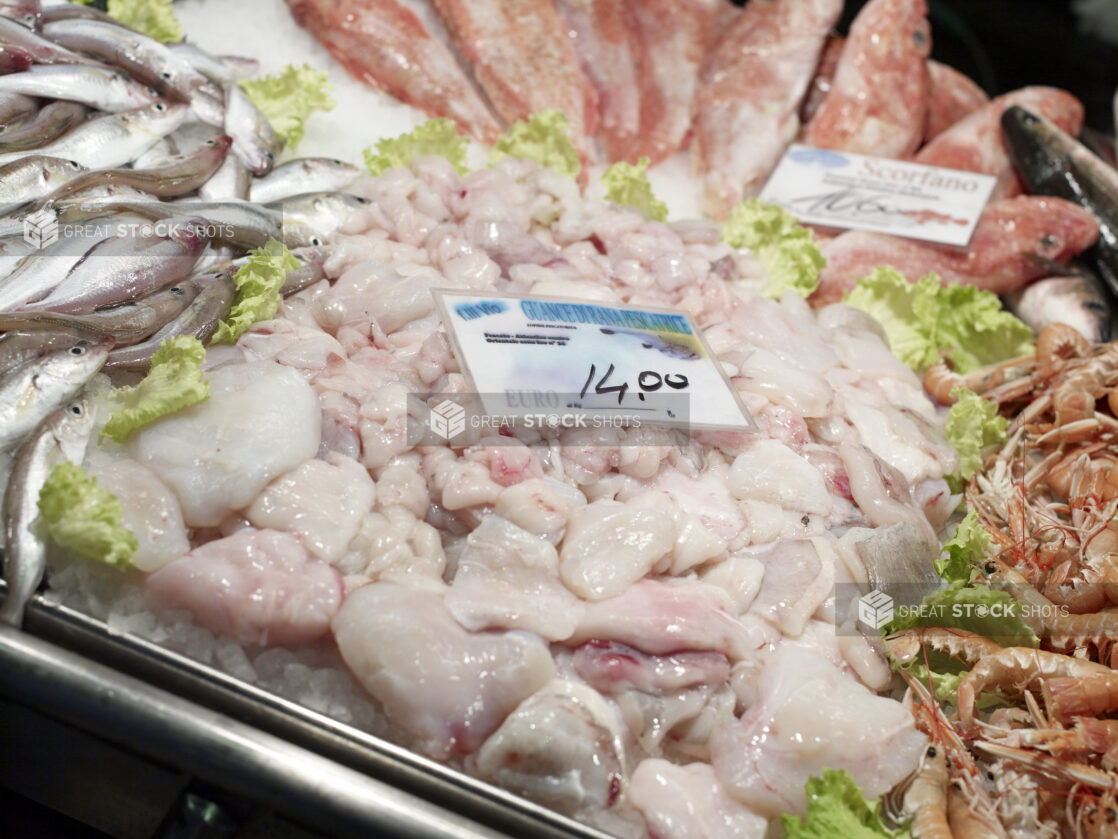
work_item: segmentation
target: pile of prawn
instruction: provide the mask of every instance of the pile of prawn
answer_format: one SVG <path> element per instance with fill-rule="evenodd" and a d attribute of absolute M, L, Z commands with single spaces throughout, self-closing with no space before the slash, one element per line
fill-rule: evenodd
<path fill-rule="evenodd" d="M 987 583 L 1021 602 L 1020 615 L 1040 639 L 1040 647 L 1004 646 L 982 636 L 949 628 L 916 628 L 890 637 L 887 643 L 896 662 L 903 663 L 938 654 L 955 659 L 968 670 L 958 685 L 955 714 L 947 716 L 923 683 L 909 675 L 908 704 L 932 742 L 922 767 L 905 794 L 903 806 L 914 817 L 914 837 L 1118 837 L 1118 719 L 1110 718 L 1118 709 L 1118 427 L 1118 342 L 1091 345 L 1070 327 L 1055 323 L 1039 333 L 1035 353 L 960 376 L 938 363 L 924 376 L 927 389 L 948 404 L 953 388 L 963 384 L 997 403 L 1002 414 L 1011 418 L 1005 444 L 986 458 L 983 469 L 966 488 L 966 500 L 990 536 L 992 549 L 983 568 Z M 979 716 L 977 703 L 984 694 L 1000 700 L 991 714 Z"/>

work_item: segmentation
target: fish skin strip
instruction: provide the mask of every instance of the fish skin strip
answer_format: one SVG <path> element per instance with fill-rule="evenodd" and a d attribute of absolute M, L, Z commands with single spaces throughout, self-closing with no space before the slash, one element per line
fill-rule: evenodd
<path fill-rule="evenodd" d="M 724 219 L 737 200 L 758 193 L 782 154 L 800 130 L 798 108 L 814 75 L 826 37 L 842 12 L 843 0 L 774 0 L 766 3 L 750 3 L 718 43 L 703 74 L 703 82 L 699 93 L 692 153 L 696 171 L 703 176 L 704 211 L 716 219 Z"/>
<path fill-rule="evenodd" d="M 451 118 L 464 133 L 491 144 L 501 131 L 501 127 L 446 46 L 434 37 L 416 14 L 395 0 L 286 0 L 296 21 L 314 35 L 354 78 L 379 89 L 406 103 L 420 108 L 430 115 Z"/>
<path fill-rule="evenodd" d="M 589 137 L 596 131 L 597 97 L 589 80 L 583 74 L 568 28 L 552 0 L 431 0 L 462 54 L 473 66 L 477 81 L 500 117 L 509 124 L 548 109 L 559 109 L 567 117 L 570 137 L 584 165 L 588 159 Z"/>
<path fill-rule="evenodd" d="M 898 159 L 910 157 L 923 138 L 928 96 L 928 77 L 926 62 L 932 45 L 925 0 L 871 0 L 858 14 L 852 24 L 836 70 L 831 91 L 807 127 L 803 141 L 812 146 Z"/>
<path fill-rule="evenodd" d="M 629 0 L 629 7 L 636 30 L 639 47 L 638 75 L 641 85 L 641 120 L 639 141 L 629 158 L 649 157 L 652 164 L 662 161 L 684 146 L 689 137 L 695 110 L 701 69 L 718 32 L 722 5 L 715 0 Z"/>

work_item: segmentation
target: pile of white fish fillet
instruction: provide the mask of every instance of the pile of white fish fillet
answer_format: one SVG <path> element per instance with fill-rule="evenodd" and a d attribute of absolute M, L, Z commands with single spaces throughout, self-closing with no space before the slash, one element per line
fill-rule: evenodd
<path fill-rule="evenodd" d="M 849 770 L 868 798 L 886 792 L 916 769 L 925 741 L 900 703 L 886 696 L 891 673 L 879 650 L 860 634 L 836 632 L 835 583 L 866 581 L 865 548 L 903 530 L 919 564 L 938 553 L 936 535 L 955 503 L 943 479 L 958 463 L 916 375 L 891 355 L 875 322 L 841 303 L 815 310 L 793 294 L 777 302 L 756 295 L 767 279 L 750 255 L 729 248 L 711 222 L 652 223 L 629 209 L 582 196 L 574 180 L 514 159 L 461 178 L 443 158 L 418 158 L 412 168 L 358 181 L 352 189 L 372 202 L 345 222 L 323 281 L 284 301 L 279 316 L 207 355 L 210 399 L 140 430 L 123 446 L 97 446 L 83 466 L 119 497 L 141 544 L 130 573 L 54 557 L 50 597 L 106 619 L 115 631 L 136 633 L 618 835 L 764 837 L 770 819 L 805 810 L 804 782 L 826 767 Z M 686 310 L 694 317 L 761 432 L 704 431 L 681 440 L 654 428 L 621 430 L 604 446 L 600 429 L 569 429 L 547 446 L 488 438 L 466 448 L 407 444 L 408 393 L 469 391 L 432 303 L 431 288 L 564 297 Z"/>

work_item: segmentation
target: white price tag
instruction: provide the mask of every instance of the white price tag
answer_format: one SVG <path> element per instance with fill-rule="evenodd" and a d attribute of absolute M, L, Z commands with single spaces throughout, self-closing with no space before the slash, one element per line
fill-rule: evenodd
<path fill-rule="evenodd" d="M 436 291 L 435 296 L 460 364 L 471 379 L 487 414 L 517 420 L 541 416 L 581 416 L 585 419 L 628 417 L 637 423 L 699 429 L 710 428 L 757 429 L 687 313 L 565 299 L 531 298 Z"/>
<path fill-rule="evenodd" d="M 994 177 L 970 172 L 797 145 L 790 146 L 760 194 L 762 200 L 780 205 L 806 223 L 829 227 L 868 230 L 956 246 L 966 246 L 996 182 Z"/>

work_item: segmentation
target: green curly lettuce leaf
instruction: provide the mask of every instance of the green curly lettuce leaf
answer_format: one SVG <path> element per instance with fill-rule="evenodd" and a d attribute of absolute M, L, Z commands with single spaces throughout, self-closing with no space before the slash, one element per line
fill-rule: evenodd
<path fill-rule="evenodd" d="M 265 116 L 277 134 L 289 148 L 294 149 L 303 137 L 306 119 L 315 111 L 330 111 L 336 106 L 327 73 L 313 69 L 308 63 L 301 66 L 289 64 L 278 73 L 251 80 L 241 80 L 240 85 L 248 97 Z"/>
<path fill-rule="evenodd" d="M 122 524 L 122 507 L 117 497 L 99 485 L 94 478 L 72 463 L 66 462 L 54 468 L 41 488 L 38 501 L 40 523 L 46 535 L 57 544 L 85 557 L 124 569 L 130 566 L 130 558 L 139 547 L 138 537 Z"/>
<path fill-rule="evenodd" d="M 866 800 L 850 773 L 845 770 L 824 769 L 821 777 L 810 777 L 805 786 L 808 798 L 807 814 L 802 817 L 787 815 L 781 816 L 785 839 L 911 839 L 911 833 L 906 829 L 889 829 L 881 816 L 881 799 Z"/>
<path fill-rule="evenodd" d="M 364 160 L 371 175 L 379 175 L 393 168 L 406 168 L 415 156 L 439 155 L 447 159 L 461 176 L 467 174 L 466 160 L 467 140 L 459 134 L 453 122 L 444 118 L 435 118 L 427 121 L 411 131 L 393 138 L 385 138 L 376 143 L 375 150 L 369 149 L 364 150 Z"/>
<path fill-rule="evenodd" d="M 883 326 L 893 354 L 915 371 L 922 372 L 944 355 L 958 373 L 967 373 L 986 365 L 1031 352 L 1033 333 L 1029 327 L 1002 308 L 997 296 L 974 286 L 942 285 L 933 274 L 911 283 L 893 267 L 879 266 L 845 295 L 845 302 L 870 314 Z"/>
<path fill-rule="evenodd" d="M 234 275 L 233 280 L 236 290 L 234 302 L 228 314 L 219 324 L 211 340 L 211 345 L 235 343 L 237 339 L 255 323 L 275 317 L 281 301 L 280 291 L 288 273 L 297 269 L 300 263 L 284 244 L 274 239 L 269 239 L 264 246 L 250 252 L 247 263 L 240 267 Z"/>
<path fill-rule="evenodd" d="M 518 121 L 508 128 L 497 140 L 491 152 L 491 160 L 494 164 L 507 157 L 530 160 L 576 179 L 581 172 L 581 161 L 568 133 L 568 120 L 560 110 L 550 109 L 533 115 L 525 122 Z"/>
<path fill-rule="evenodd" d="M 801 225 L 796 218 L 778 205 L 765 203 L 758 198 L 751 198 L 737 204 L 731 211 L 722 232 L 722 239 L 735 248 L 747 248 L 759 260 L 769 276 L 769 281 L 762 294 L 777 300 L 788 290 L 807 298 L 817 287 L 820 272 L 825 266 L 826 260 L 813 240 L 810 231 Z"/>
<path fill-rule="evenodd" d="M 123 24 L 161 42 L 176 42 L 183 40 L 183 31 L 172 10 L 172 0 L 108 0 L 106 10 L 109 15 Z M 81 5 L 90 5 L 94 0 L 75 0 Z"/>
<path fill-rule="evenodd" d="M 1006 441 L 1008 420 L 998 415 L 998 406 L 993 402 L 983 398 L 963 387 L 955 387 L 949 395 L 954 401 L 948 413 L 945 430 L 948 440 L 960 456 L 960 467 L 957 473 L 949 477 L 948 482 L 953 492 L 959 492 L 982 468 L 984 452 Z"/>
<path fill-rule="evenodd" d="M 666 221 L 668 214 L 667 205 L 656 199 L 647 177 L 648 157 L 642 157 L 636 165 L 620 161 L 611 165 L 603 175 L 602 180 L 605 190 L 605 198 L 617 204 L 634 208 L 648 219 L 656 221 Z"/>
<path fill-rule="evenodd" d="M 120 443 L 125 442 L 133 432 L 164 416 L 205 400 L 209 395 L 209 385 L 199 368 L 205 357 L 205 351 L 200 341 L 193 336 L 178 336 L 163 342 L 152 358 L 150 369 L 146 376 L 135 386 L 118 388 L 109 395 L 114 411 L 99 434 Z"/>

